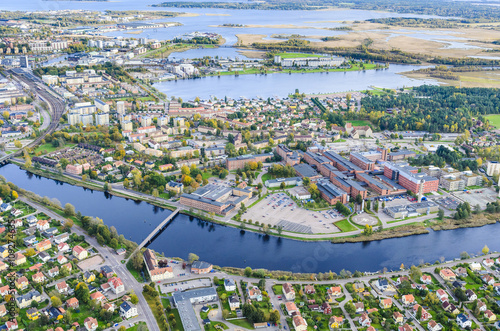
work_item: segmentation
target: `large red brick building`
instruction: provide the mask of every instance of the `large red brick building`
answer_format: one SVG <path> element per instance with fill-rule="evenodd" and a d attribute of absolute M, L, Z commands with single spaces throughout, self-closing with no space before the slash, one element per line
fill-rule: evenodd
<path fill-rule="evenodd" d="M 431 192 L 434 192 L 438 190 L 439 180 L 438 178 L 432 177 L 424 173 L 418 173 L 418 169 L 410 166 L 406 164 L 398 164 L 387 162 L 384 165 L 384 176 L 392 180 L 396 181 L 402 186 L 406 189 L 418 195 L 421 189 L 423 194 Z"/>

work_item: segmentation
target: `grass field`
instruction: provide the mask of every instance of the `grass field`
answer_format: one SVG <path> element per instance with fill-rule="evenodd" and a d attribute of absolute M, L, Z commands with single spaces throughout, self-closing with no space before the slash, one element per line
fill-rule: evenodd
<path fill-rule="evenodd" d="M 316 58 L 321 56 L 319 55 L 307 53 L 290 53 L 285 52 L 281 53 L 275 54 L 282 57 L 283 58 Z"/>
<path fill-rule="evenodd" d="M 47 143 L 37 147 L 34 152 L 36 153 L 41 152 L 43 153 L 45 150 L 49 153 L 50 153 L 62 148 L 57 147 L 52 146 L 52 143 Z M 72 147 L 76 145 L 77 144 L 65 144 L 65 146 L 63 148 Z"/>
<path fill-rule="evenodd" d="M 353 125 L 351 126 L 366 126 L 370 124 L 368 121 L 362 120 L 356 120 L 352 121 L 347 121 Z"/>
<path fill-rule="evenodd" d="M 357 227 L 356 227 L 350 223 L 347 219 L 345 219 L 334 223 L 334 225 L 338 227 L 342 232 L 349 232 L 358 230 Z"/>
<path fill-rule="evenodd" d="M 254 329 L 253 324 L 245 318 L 246 319 L 239 319 L 227 321 L 230 323 L 243 328 L 250 329 Z"/>
<path fill-rule="evenodd" d="M 492 115 L 488 115 L 485 117 L 489 120 L 490 124 L 496 128 L 500 128 L 500 114 L 496 114 Z"/>

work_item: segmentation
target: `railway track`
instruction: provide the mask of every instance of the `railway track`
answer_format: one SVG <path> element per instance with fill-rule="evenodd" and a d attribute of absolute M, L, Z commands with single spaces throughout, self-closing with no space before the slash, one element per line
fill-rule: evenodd
<path fill-rule="evenodd" d="M 8 72 L 27 85 L 33 93 L 48 105 L 51 118 L 51 123 L 43 133 L 43 134 L 24 147 L 33 147 L 39 144 L 46 135 L 51 134 L 58 128 L 59 121 L 63 114 L 65 109 L 65 103 L 61 98 L 57 97 L 50 92 L 48 87 L 43 84 L 37 77 L 30 73 L 19 69 L 13 69 Z M 0 164 L 4 163 L 11 158 L 22 154 L 22 150 L 6 155 L 0 158 Z"/>

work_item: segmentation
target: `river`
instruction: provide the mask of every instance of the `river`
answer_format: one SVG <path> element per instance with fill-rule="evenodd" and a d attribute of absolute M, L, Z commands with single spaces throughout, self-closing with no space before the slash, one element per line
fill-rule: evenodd
<path fill-rule="evenodd" d="M 363 243 L 331 244 L 327 242 L 303 242 L 267 236 L 250 232 L 243 232 L 238 229 L 214 224 L 184 215 L 178 215 L 151 244 L 151 248 L 168 256 L 186 258 L 190 252 L 196 253 L 202 259 L 221 266 L 264 268 L 275 270 L 287 270 L 295 272 L 322 272 L 346 270 L 377 271 L 383 268 L 396 269 L 403 263 L 407 266 L 424 262 L 433 262 L 442 258 L 448 260 L 458 257 L 462 251 L 478 254 L 486 243 L 492 252 L 500 250 L 500 243 L 498 239 L 499 223 L 478 228 L 461 229 L 446 231 L 432 231 L 428 234 Z M 102 192 L 90 190 L 30 174 L 15 165 L 10 164 L 0 168 L 0 175 L 17 185 L 39 195 L 58 199 L 63 205 L 68 202 L 72 204 L 85 215 L 99 216 L 105 223 L 116 227 L 119 233 L 135 241 L 141 241 L 162 220 L 171 212 L 145 203 L 107 195 Z"/>
<path fill-rule="evenodd" d="M 431 79 L 423 80 L 409 78 L 398 73 L 424 68 L 422 66 L 402 65 L 391 64 L 388 69 L 369 70 L 363 71 L 307 73 L 277 73 L 264 75 L 256 74 L 235 76 L 207 77 L 202 78 L 160 82 L 153 85 L 168 96 L 180 97 L 185 100 L 193 100 L 196 96 L 206 100 L 212 96 L 220 98 L 226 97 L 238 99 L 242 97 L 251 98 L 260 97 L 265 98 L 278 96 L 282 97 L 292 93 L 297 89 L 302 93 L 324 93 L 341 92 L 366 89 L 372 86 L 387 88 L 397 88 L 422 85 L 423 84 L 436 84 L 436 81 Z"/>

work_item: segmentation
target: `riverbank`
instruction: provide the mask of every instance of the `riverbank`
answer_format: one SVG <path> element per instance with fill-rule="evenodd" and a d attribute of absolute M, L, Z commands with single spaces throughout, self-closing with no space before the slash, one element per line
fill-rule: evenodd
<path fill-rule="evenodd" d="M 104 185 L 90 180 L 83 181 L 70 176 L 46 170 L 30 168 L 28 172 L 43 177 L 92 190 L 104 192 L 107 194 L 136 201 L 143 201 L 157 207 L 169 210 L 179 209 L 179 213 L 200 219 L 207 222 L 230 227 L 241 230 L 243 232 L 247 231 L 270 237 L 274 237 L 306 242 L 356 243 L 363 242 L 380 241 L 386 239 L 399 238 L 429 233 L 428 226 L 436 231 L 472 227 L 479 227 L 484 225 L 496 223 L 495 216 L 487 214 L 473 215 L 473 219 L 463 222 L 464 221 L 455 222 L 451 219 L 445 219 L 444 221 L 432 220 L 428 220 L 401 225 L 394 224 L 391 228 L 380 229 L 375 228 L 373 233 L 369 235 L 365 235 L 361 229 L 342 233 L 322 234 L 313 235 L 284 231 L 279 231 L 273 228 L 265 230 L 261 227 L 253 224 L 244 223 L 221 217 L 219 219 L 205 212 L 188 208 L 177 203 L 171 204 L 166 203 L 163 198 L 155 198 L 140 192 L 123 192 L 124 189 L 112 188 L 106 192 Z M 23 164 L 14 160 L 13 163 L 22 168 Z"/>

